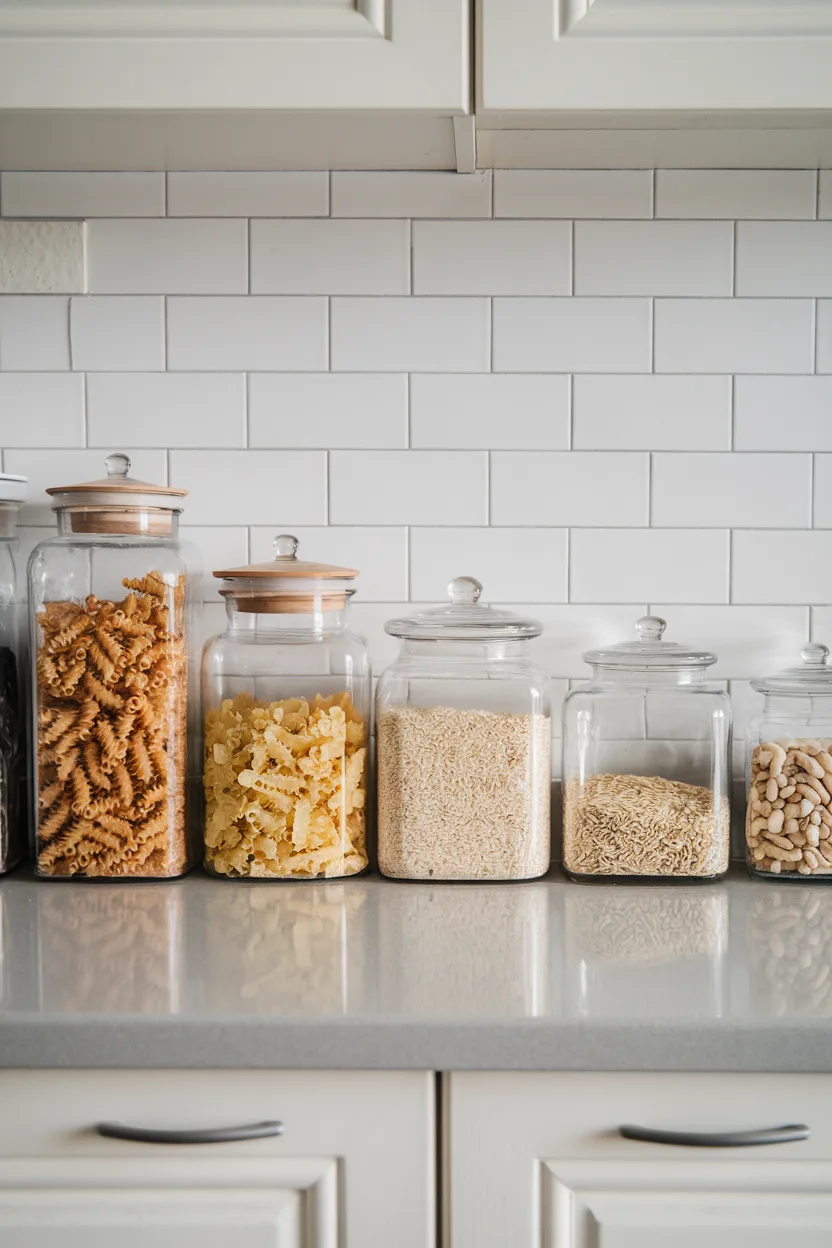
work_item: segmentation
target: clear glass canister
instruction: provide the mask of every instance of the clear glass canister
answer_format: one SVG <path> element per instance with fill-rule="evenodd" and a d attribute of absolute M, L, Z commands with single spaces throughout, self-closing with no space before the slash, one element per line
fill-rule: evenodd
<path fill-rule="evenodd" d="M 748 799 L 746 817 L 747 862 L 753 874 L 768 878 L 814 881 L 832 879 L 832 667 L 827 646 L 810 643 L 801 652 L 802 665 L 751 682 L 752 688 L 764 695 L 763 714 L 748 725 L 746 741 Z"/>
<path fill-rule="evenodd" d="M 215 875 L 277 879 L 335 878 L 356 875 L 368 866 L 366 819 L 367 769 L 371 703 L 371 675 L 365 642 L 348 629 L 348 612 L 357 570 L 298 560 L 298 539 L 288 534 L 275 539 L 275 560 L 213 573 L 222 580 L 227 613 L 226 631 L 205 643 L 202 668 L 205 742 L 205 867 Z"/>
<path fill-rule="evenodd" d="M 385 875 L 401 879 L 462 880 L 515 880 L 539 877 L 548 870 L 550 859 L 551 724 L 548 677 L 532 664 L 528 642 L 542 632 L 541 624 L 479 603 L 482 585 L 471 577 L 458 577 L 448 584 L 449 604 L 407 618 L 388 621 L 384 628 L 402 641 L 399 657 L 381 676 L 376 701 L 379 867 Z"/>
<path fill-rule="evenodd" d="M 33 729 L 36 872 L 52 877 L 141 878 L 176 877 L 185 872 L 194 860 L 187 825 L 188 752 L 188 621 L 192 581 L 177 531 L 184 491 L 133 479 L 128 456 L 115 454 L 106 458 L 107 477 L 86 484 L 50 488 L 59 532 L 36 546 L 29 560 L 29 619 L 34 671 Z"/>
<path fill-rule="evenodd" d="M 649 616 L 636 621 L 637 640 L 584 653 L 584 660 L 593 667 L 592 680 L 569 692 L 563 710 L 563 866 L 575 879 L 713 879 L 727 872 L 730 852 L 730 772 L 731 704 L 726 692 L 706 679 L 707 669 L 717 661 L 714 654 L 663 641 L 665 620 Z"/>
<path fill-rule="evenodd" d="M 18 562 L 17 519 L 19 507 L 26 497 L 27 478 L 0 473 L 0 874 L 10 870 L 23 857 L 26 846 L 26 760 L 24 716 L 26 686 L 25 671 L 27 666 L 23 606 L 25 599 Z"/>

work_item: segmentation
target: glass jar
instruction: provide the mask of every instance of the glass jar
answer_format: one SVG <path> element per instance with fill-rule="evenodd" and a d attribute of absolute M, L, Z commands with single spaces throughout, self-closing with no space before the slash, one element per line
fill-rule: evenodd
<path fill-rule="evenodd" d="M 275 538 L 275 560 L 213 573 L 222 580 L 227 613 L 226 631 L 205 643 L 202 668 L 204 714 L 205 866 L 211 873 L 222 876 L 279 879 L 335 878 L 359 874 L 367 867 L 366 806 L 371 677 L 365 642 L 348 629 L 349 603 L 357 570 L 297 560 L 298 539 L 284 534 Z"/>
<path fill-rule="evenodd" d="M 26 760 L 24 723 L 26 650 L 22 611 L 25 595 L 21 590 L 18 562 L 17 522 L 19 506 L 26 498 L 28 478 L 0 473 L 0 875 L 14 867 L 24 855 L 26 844 Z"/>
<path fill-rule="evenodd" d="M 802 665 L 751 681 L 752 688 L 764 695 L 763 714 L 749 724 L 746 735 L 746 769 L 748 792 L 746 819 L 747 863 L 753 874 L 765 878 L 815 881 L 832 879 L 832 667 L 827 646 L 810 643 L 801 652 Z"/>
<path fill-rule="evenodd" d="M 584 653 L 584 660 L 593 667 L 593 679 L 568 693 L 563 710 L 563 800 L 564 822 L 563 867 L 575 879 L 714 879 L 727 872 L 730 849 L 730 769 L 731 705 L 727 693 L 706 679 L 707 669 L 717 661 L 715 655 L 661 640 L 667 623 L 658 617 L 646 616 L 636 622 L 637 640 Z"/>
<path fill-rule="evenodd" d="M 385 630 L 402 641 L 399 657 L 381 676 L 376 699 L 379 867 L 385 875 L 399 879 L 442 880 L 515 880 L 539 877 L 549 869 L 550 856 L 551 721 L 548 677 L 532 664 L 528 642 L 543 631 L 540 623 L 480 604 L 482 585 L 471 577 L 457 577 L 448 586 L 450 604 L 386 623 Z"/>
<path fill-rule="evenodd" d="M 36 871 L 50 877 L 142 878 L 173 877 L 183 874 L 194 861 L 187 825 L 188 752 L 188 621 L 192 581 L 177 533 L 184 491 L 130 478 L 130 458 L 116 453 L 106 458 L 107 477 L 92 482 L 50 489 L 59 533 L 37 544 L 29 560 L 29 614 L 34 673 L 33 724 Z"/>

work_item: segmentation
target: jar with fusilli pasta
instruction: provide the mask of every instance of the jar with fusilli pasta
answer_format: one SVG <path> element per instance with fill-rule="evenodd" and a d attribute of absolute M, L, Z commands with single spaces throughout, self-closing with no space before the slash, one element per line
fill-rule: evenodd
<path fill-rule="evenodd" d="M 192 559 L 177 534 L 184 490 L 131 478 L 129 457 L 117 453 L 106 458 L 107 477 L 88 483 L 50 488 L 59 532 L 34 548 L 28 567 L 30 640 L 33 663 L 34 852 L 37 874 L 50 877 L 167 878 L 182 875 L 194 862 L 194 848 L 188 821 L 188 790 L 198 791 L 198 746 L 189 742 L 188 645 L 191 623 Z"/>

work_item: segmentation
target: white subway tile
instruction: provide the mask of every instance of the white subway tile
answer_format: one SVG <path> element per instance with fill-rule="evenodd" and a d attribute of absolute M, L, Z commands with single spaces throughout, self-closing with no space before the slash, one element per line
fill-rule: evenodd
<path fill-rule="evenodd" d="M 414 527 L 411 531 L 411 597 L 416 600 L 443 599 L 449 581 L 460 574 L 473 576 L 483 583 L 483 600 L 491 602 L 565 602 L 567 598 L 567 534 L 566 529 L 473 527 Z"/>
<path fill-rule="evenodd" d="M 195 298 L 169 298 L 167 305 L 168 368 L 173 369 L 234 370 L 325 369 L 327 361 L 327 301 L 319 297 L 205 297 Z"/>
<path fill-rule="evenodd" d="M 566 221 L 423 221 L 413 223 L 413 289 L 416 294 L 522 294 L 528 295 L 569 294 L 571 279 L 571 225 Z"/>
<path fill-rule="evenodd" d="M 165 175 L 161 172 L 8 172 L 0 174 L 0 203 L 4 217 L 31 218 L 158 217 L 165 215 Z"/>
<path fill-rule="evenodd" d="M 455 217 L 474 218 L 491 216 L 491 172 L 487 170 L 463 175 L 451 172 L 332 172 L 332 217 L 396 218 Z"/>
<path fill-rule="evenodd" d="M 394 602 L 390 600 L 380 603 L 357 600 L 352 603 L 350 611 L 350 628 L 366 639 L 372 671 L 376 677 L 395 660 L 400 650 L 401 642 L 385 633 L 384 625 L 387 620 L 411 614 L 414 606 L 406 601 Z"/>
<path fill-rule="evenodd" d="M 651 307 L 648 299 L 535 298 L 496 298 L 493 303 L 494 370 L 511 372 L 542 371 L 559 372 L 649 372 L 651 351 Z"/>
<path fill-rule="evenodd" d="M 0 445 L 7 447 L 81 447 L 84 443 L 84 386 L 82 377 L 71 373 L 43 372 L 0 372 Z"/>
<path fill-rule="evenodd" d="M 497 170 L 494 175 L 494 215 L 498 217 L 533 218 L 643 218 L 652 216 L 652 170 Z"/>
<path fill-rule="evenodd" d="M 81 222 L 0 221 L 0 294 L 66 294 L 83 292 L 86 288 L 85 253 L 85 224 Z"/>
<path fill-rule="evenodd" d="M 795 377 L 771 377 L 737 376 L 734 383 L 734 445 L 736 450 L 832 451 L 832 378 L 817 376 Z"/>
<path fill-rule="evenodd" d="M 816 527 L 823 528 L 832 528 L 832 454 L 815 454 L 814 459 L 814 472 L 813 485 L 814 503 L 813 522 Z"/>
<path fill-rule="evenodd" d="M 487 456 L 484 452 L 421 451 L 334 451 L 330 453 L 330 522 L 334 524 L 372 525 L 423 524 L 439 523 L 455 525 L 487 523 Z"/>
<path fill-rule="evenodd" d="M 821 530 L 794 532 L 745 530 L 733 533 L 732 582 L 732 602 L 768 605 L 804 603 L 832 604 L 832 531 Z"/>
<path fill-rule="evenodd" d="M 832 218 L 832 170 L 823 169 L 819 171 L 818 217 L 822 219 L 827 219 Z"/>
<path fill-rule="evenodd" d="M 70 322 L 73 367 L 78 370 L 101 371 L 149 371 L 165 369 L 165 324 L 164 299 L 160 296 L 88 296 L 71 299 Z"/>
<path fill-rule="evenodd" d="M 751 721 L 762 716 L 764 704 L 763 695 L 753 690 L 749 682 L 741 680 L 732 680 L 729 686 L 732 704 L 733 718 L 733 775 L 744 782 L 746 763 L 746 734 Z M 741 810 L 745 805 L 745 791 L 741 788 Z M 790 657 L 789 666 L 794 666 L 797 657 L 793 653 Z M 754 675 L 769 674 L 758 672 Z"/>
<path fill-rule="evenodd" d="M 88 435 L 90 446 L 103 446 L 115 439 L 131 440 L 134 445 L 194 447 L 241 447 L 245 445 L 245 382 L 241 374 L 117 373 L 90 373 L 87 378 L 87 405 Z"/>
<path fill-rule="evenodd" d="M 246 292 L 248 277 L 247 244 L 247 222 L 242 220 L 167 219 L 138 221 L 95 220 L 88 223 L 88 288 L 91 293 L 114 294 L 229 294 Z"/>
<path fill-rule="evenodd" d="M 491 454 L 491 522 L 496 525 L 635 525 L 648 524 L 649 455 L 630 452 L 498 452 Z"/>
<path fill-rule="evenodd" d="M 667 639 L 714 652 L 720 661 L 708 671 L 716 678 L 749 678 L 777 670 L 786 665 L 793 665 L 808 636 L 809 610 L 804 606 L 770 606 L 763 612 L 756 606 L 730 605 L 673 605 L 651 602 L 651 611 L 668 620 Z"/>
<path fill-rule="evenodd" d="M 737 296 L 832 296 L 832 222 L 739 222 L 737 226 L 736 291 Z"/>
<path fill-rule="evenodd" d="M 576 221 L 575 226 L 575 267 L 574 290 L 576 295 L 732 295 L 733 225 L 727 222 L 635 221 Z"/>
<path fill-rule="evenodd" d="M 826 606 L 813 607 L 812 614 L 812 623 L 811 640 L 828 645 L 832 650 L 832 607 Z"/>
<path fill-rule="evenodd" d="M 50 371 L 70 369 L 69 334 L 69 300 L 66 296 L 20 295 L 0 296 L 0 370 Z"/>
<path fill-rule="evenodd" d="M 729 450 L 731 443 L 731 378 L 723 376 L 621 375 L 581 375 L 573 378 L 573 447 L 581 449 L 652 450 Z"/>
<path fill-rule="evenodd" d="M 396 600 L 404 601 L 408 598 L 407 575 L 407 529 L 402 527 L 340 526 L 314 527 L 296 525 L 290 530 L 300 541 L 299 558 L 359 569 L 359 575 L 355 582 L 356 596 L 354 603 Z M 271 526 L 251 529 L 251 559 L 255 562 L 268 560 L 274 556 L 273 542 L 278 530 Z"/>
<path fill-rule="evenodd" d="M 761 527 L 801 528 L 811 525 L 811 456 L 804 454 L 786 454 L 731 452 L 725 453 L 660 453 L 653 454 L 651 522 L 659 527 Z"/>
<path fill-rule="evenodd" d="M 659 169 L 656 173 L 656 217 L 701 219 L 812 219 L 815 212 L 815 172 L 811 170 L 727 170 L 721 169 L 705 170 Z"/>
<path fill-rule="evenodd" d="M 367 448 L 407 448 L 407 376 L 392 374 L 286 373 L 282 374 L 252 374 L 249 379 L 249 445 L 278 447 Z"/>
<path fill-rule="evenodd" d="M 480 372 L 489 370 L 489 304 L 486 298 L 392 298 L 388 299 L 334 298 L 331 304 L 331 368 L 340 371 Z"/>
<path fill-rule="evenodd" d="M 570 599 L 577 602 L 656 601 L 671 603 L 723 603 L 728 601 L 729 535 L 727 531 L 707 530 L 622 529 L 575 529 L 571 534 L 570 557 Z"/>
<path fill-rule="evenodd" d="M 741 299 L 657 299 L 655 303 L 655 371 L 674 373 L 796 373 L 811 372 L 813 349 L 813 306 L 809 300 Z"/>
<path fill-rule="evenodd" d="M 200 581 L 198 585 L 202 602 L 222 602 L 219 593 L 221 582 L 212 576 L 213 569 L 224 569 L 246 565 L 249 561 L 248 548 L 248 529 L 244 527 L 229 527 L 180 525 L 179 533 L 181 538 L 195 546 L 199 556 Z"/>
<path fill-rule="evenodd" d="M 112 444 L 105 449 L 65 449 L 66 443 L 62 449 L 24 449 L 3 451 L 4 471 L 28 476 L 28 502 L 21 507 L 20 520 L 23 525 L 55 525 L 51 498 L 44 493 L 48 487 L 63 486 L 97 479 L 106 475 L 105 460 L 108 454 L 116 451 L 127 453 L 131 460 L 131 475 L 142 480 L 163 484 L 167 483 L 166 466 L 166 454 L 164 450 L 133 449 Z M 83 379 L 78 375 L 72 375 L 74 381 L 79 384 Z"/>
<path fill-rule="evenodd" d="M 544 626 L 544 634 L 530 643 L 534 661 L 553 677 L 561 679 L 588 679 L 591 673 L 583 658 L 583 653 L 590 649 L 627 640 L 635 636 L 635 621 L 646 612 L 646 600 L 638 604 L 622 605 L 554 605 L 533 603 L 512 605 L 511 610 L 537 618 Z"/>
<path fill-rule="evenodd" d="M 832 373 L 832 300 L 817 300 L 817 372 L 822 373 Z"/>
<path fill-rule="evenodd" d="M 416 374 L 411 379 L 410 410 L 411 445 L 415 447 L 431 447 L 501 449 L 566 449 L 569 443 L 569 380 L 567 376 L 492 374 Z"/>
<path fill-rule="evenodd" d="M 310 294 L 403 295 L 409 291 L 409 223 L 396 220 L 306 220 L 255 220 L 251 222 L 251 291 L 257 293 Z"/>
<path fill-rule="evenodd" d="M 168 174 L 167 210 L 170 217 L 287 217 L 326 216 L 328 212 L 328 174 L 324 172 L 297 172 L 255 171 L 251 172 L 172 172 Z"/>
<path fill-rule="evenodd" d="M 190 490 L 185 506 L 185 518 L 189 524 L 236 525 L 272 525 L 276 532 L 291 531 L 294 524 L 322 524 L 326 522 L 326 454 L 322 451 L 275 451 L 259 450 L 174 450 L 170 452 L 170 479 Z"/>

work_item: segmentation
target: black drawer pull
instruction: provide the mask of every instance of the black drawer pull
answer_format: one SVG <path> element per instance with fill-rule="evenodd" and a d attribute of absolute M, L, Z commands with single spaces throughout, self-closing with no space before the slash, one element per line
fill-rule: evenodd
<path fill-rule="evenodd" d="M 809 1139 L 810 1128 L 804 1124 L 792 1124 L 773 1128 L 740 1131 L 718 1132 L 697 1132 L 656 1129 L 633 1125 L 619 1126 L 619 1133 L 624 1139 L 653 1143 L 692 1147 L 717 1148 L 734 1148 L 788 1143 Z"/>
<path fill-rule="evenodd" d="M 95 1129 L 99 1135 L 108 1138 L 157 1144 L 183 1145 L 224 1143 L 280 1136 L 283 1132 L 283 1124 L 277 1120 L 225 1128 L 200 1128 L 188 1130 L 144 1128 L 109 1122 L 96 1124 Z"/>

